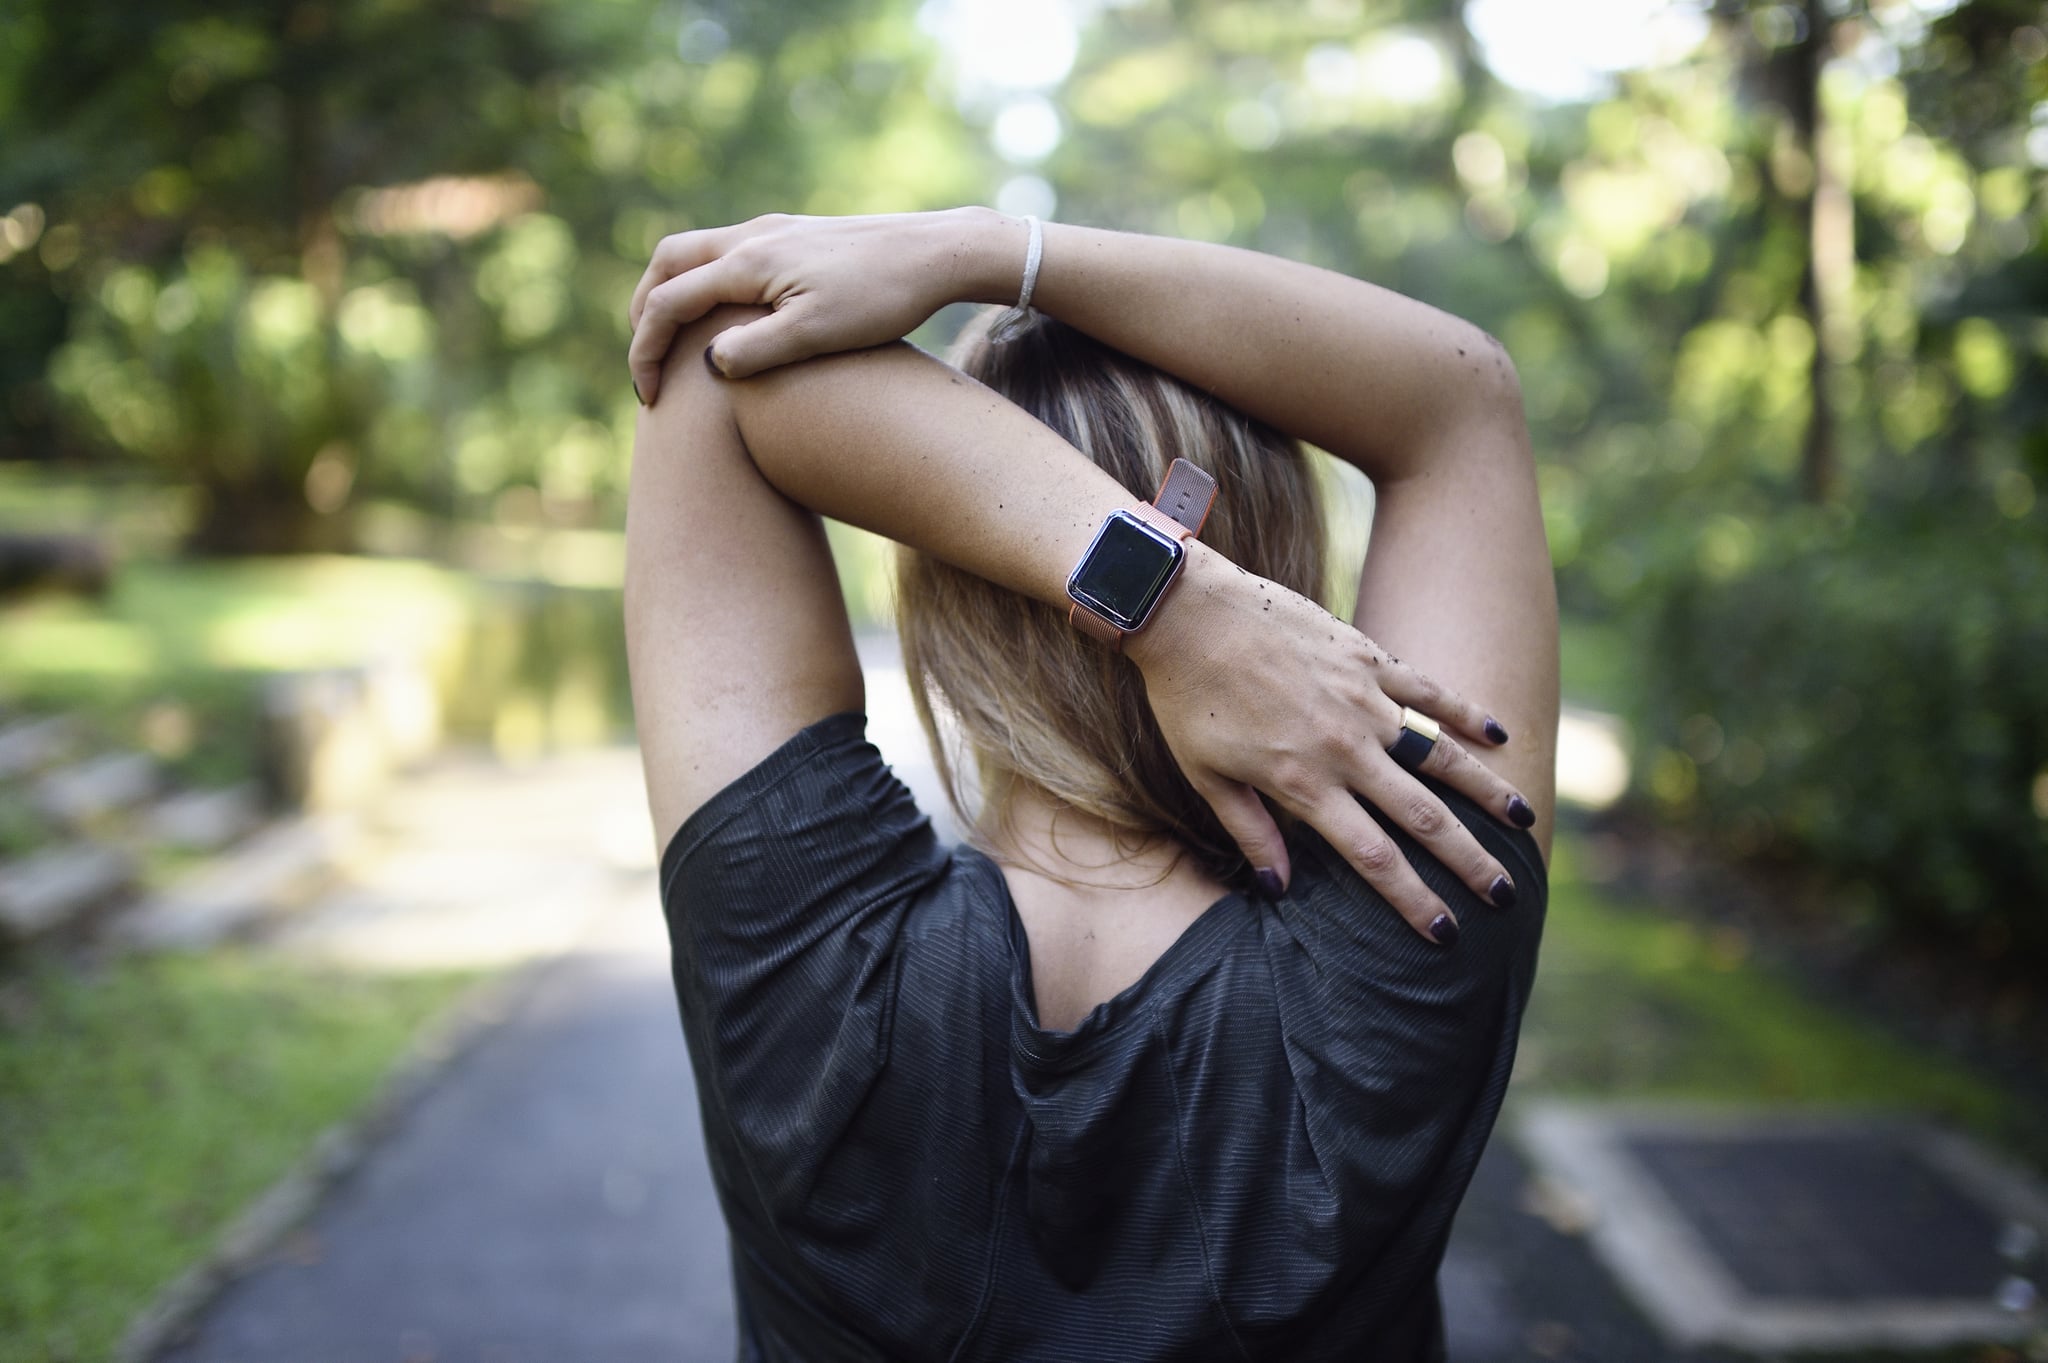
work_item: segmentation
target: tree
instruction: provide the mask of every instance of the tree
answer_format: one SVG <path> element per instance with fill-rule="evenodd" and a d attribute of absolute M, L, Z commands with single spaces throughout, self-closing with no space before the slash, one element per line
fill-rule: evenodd
<path fill-rule="evenodd" d="M 289 5 L 37 1 L 9 19 L 15 63 L 0 76 L 0 131 L 14 151 L 0 177 L 0 200 L 35 218 L 37 245 L 1 266 L 12 289 L 55 301 L 68 339 L 52 353 L 50 327 L 17 345 L 44 361 L 13 396 L 53 394 L 56 425 L 15 421 L 13 433 L 121 452 L 198 486 L 205 504 L 195 543 L 208 550 L 308 548 L 346 543 L 345 504 L 368 493 L 420 500 L 439 512 L 475 513 L 508 486 L 528 486 L 564 514 L 594 514 L 623 488 L 623 300 L 661 231 L 809 204 L 836 188 L 856 201 L 965 198 L 971 154 L 923 98 L 907 13 L 822 0 L 769 13 L 676 10 L 645 0 L 469 0 L 370 6 L 311 0 Z M 871 147 L 922 136 L 922 160 L 889 166 Z"/>

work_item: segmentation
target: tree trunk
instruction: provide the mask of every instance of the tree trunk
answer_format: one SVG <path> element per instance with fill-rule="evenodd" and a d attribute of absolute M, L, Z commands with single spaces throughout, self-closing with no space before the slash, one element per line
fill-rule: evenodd
<path fill-rule="evenodd" d="M 308 505 L 302 489 L 287 478 L 265 478 L 251 482 L 204 482 L 198 485 L 200 506 L 185 543 L 187 550 L 205 556 L 273 555 L 351 552 L 355 546 L 352 519 L 347 513 L 321 514 Z"/>
<path fill-rule="evenodd" d="M 1851 313 L 1854 263 L 1854 213 L 1843 140 L 1828 124 L 1819 86 L 1833 42 L 1833 21 L 1823 0 L 1804 0 L 1807 31 L 1795 56 L 1795 73 L 1789 104 L 1797 144 L 1813 170 L 1802 214 L 1807 246 L 1799 300 L 1815 342 L 1809 375 L 1810 409 L 1802 453 L 1800 482 L 1803 496 L 1815 504 L 1833 499 L 1839 481 L 1838 422 L 1830 387 L 1836 368 L 1853 354 Z"/>

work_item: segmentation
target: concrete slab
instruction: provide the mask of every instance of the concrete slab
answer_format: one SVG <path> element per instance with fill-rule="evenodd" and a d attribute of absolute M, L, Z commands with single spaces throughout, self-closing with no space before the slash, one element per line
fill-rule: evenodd
<path fill-rule="evenodd" d="M 1512 1130 L 1534 1165 L 1592 1207 L 1589 1240 L 1604 1263 L 1669 1340 L 1684 1347 L 1713 1343 L 1760 1351 L 1868 1348 L 1921 1349 L 1964 1343 L 2025 1340 L 2048 1324 L 2025 1277 L 1991 1268 L 2011 1245 L 2037 1245 L 2048 1224 L 2048 1195 L 2034 1179 L 1963 1137 L 1910 1118 L 1878 1113 L 1649 1105 L 1592 1105 L 1550 1101 L 1525 1106 Z M 1958 1236 L 1989 1241 L 1957 1278 Z M 1825 1261 L 1784 1268 L 1787 1253 Z"/>

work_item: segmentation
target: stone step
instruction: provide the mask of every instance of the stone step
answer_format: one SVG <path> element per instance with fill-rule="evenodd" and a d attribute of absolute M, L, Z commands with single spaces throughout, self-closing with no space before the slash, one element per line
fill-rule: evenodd
<path fill-rule="evenodd" d="M 14 780 L 31 775 L 53 764 L 66 755 L 76 738 L 76 725 L 66 716 L 47 716 L 36 718 L 14 718 L 0 725 L 0 781 Z"/>
<path fill-rule="evenodd" d="M 263 819 L 263 798 L 256 783 L 245 783 L 226 788 L 173 793 L 150 808 L 140 822 L 139 833 L 147 843 L 184 850 L 206 852 L 217 851 L 254 830 Z"/>
<path fill-rule="evenodd" d="M 134 884 L 137 868 L 135 859 L 123 849 L 92 843 L 73 843 L 40 851 L 22 860 L 0 866 L 0 938 L 13 943 L 27 942 L 80 921 L 86 914 L 127 894 Z"/>
<path fill-rule="evenodd" d="M 358 821 L 351 815 L 323 815 L 290 819 L 269 826 L 162 892 L 150 896 L 111 926 L 110 935 L 118 944 L 142 949 L 189 950 L 204 948 L 230 937 L 246 934 L 265 921 L 300 906 L 332 880 L 337 865 L 357 837 Z"/>
<path fill-rule="evenodd" d="M 131 808 L 152 798 L 158 786 L 159 775 L 155 761 L 144 753 L 112 752 L 48 772 L 36 782 L 36 801 L 47 815 L 73 826 L 85 824 L 104 815 Z"/>

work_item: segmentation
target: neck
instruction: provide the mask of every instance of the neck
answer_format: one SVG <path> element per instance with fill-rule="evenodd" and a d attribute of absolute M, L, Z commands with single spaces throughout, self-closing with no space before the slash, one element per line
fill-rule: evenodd
<path fill-rule="evenodd" d="M 999 864 L 1028 939 L 1039 1026 L 1060 1030 L 1075 1028 L 1091 1009 L 1133 983 L 1224 891 L 1169 837 L 1140 839 L 1063 805 L 1035 789 L 1013 792 L 992 853 Z"/>
<path fill-rule="evenodd" d="M 1183 848 L 1169 837 L 1136 835 L 1061 802 L 1032 786 L 1011 792 L 1007 817 L 989 831 L 994 860 L 1007 868 L 1087 894 L 1098 891 L 1112 893 L 1158 887 L 1176 873 L 1194 869 Z"/>

